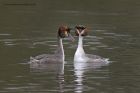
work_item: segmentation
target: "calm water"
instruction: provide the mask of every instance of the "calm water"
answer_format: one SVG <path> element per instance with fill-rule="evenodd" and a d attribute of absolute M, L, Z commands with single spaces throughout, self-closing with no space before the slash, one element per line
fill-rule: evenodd
<path fill-rule="evenodd" d="M 49 0 L 0 0 L 0 60 L 1 58 L 0 67 L 0 93 L 66 93 L 138 93 L 140 90 L 140 25 L 140 1 L 138 0 L 83 0 L 63 0 L 59 1 Z M 32 68 L 28 63 L 30 56 L 33 56 L 45 53 L 52 54 L 56 47 L 56 34 L 57 28 L 62 24 L 66 24 L 72 27 L 78 24 L 82 24 L 87 26 L 89 31 L 89 35 L 84 39 L 84 46 L 86 53 L 95 54 L 104 57 L 108 58 L 112 61 L 108 66 L 100 67 L 101 68 L 90 67 L 89 64 L 78 64 L 79 68 L 75 67 L 76 63 L 73 62 L 73 56 L 76 49 L 77 41 L 73 43 L 68 41 L 69 40 L 64 40 L 64 46 L 65 50 L 66 60 L 65 64 L 51 64 L 47 67 L 38 68 Z"/>

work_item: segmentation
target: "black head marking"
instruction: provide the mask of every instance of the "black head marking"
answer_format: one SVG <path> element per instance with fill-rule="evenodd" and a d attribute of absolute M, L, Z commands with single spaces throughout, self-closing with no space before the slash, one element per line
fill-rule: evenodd
<path fill-rule="evenodd" d="M 76 28 L 75 32 L 76 36 L 82 35 L 80 36 L 86 36 L 87 34 L 87 30 L 85 26 L 81 25 L 77 25 L 76 27 L 75 25 L 75 30 Z M 83 31 L 84 31 L 84 32 L 83 33 Z"/>

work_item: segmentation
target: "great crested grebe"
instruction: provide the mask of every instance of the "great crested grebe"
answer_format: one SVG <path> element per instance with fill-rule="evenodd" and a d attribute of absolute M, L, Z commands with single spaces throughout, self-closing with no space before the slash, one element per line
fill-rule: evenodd
<path fill-rule="evenodd" d="M 107 64 L 109 62 L 107 58 L 103 58 L 99 56 L 90 54 L 86 54 L 83 48 L 83 39 L 85 35 L 86 37 L 87 33 L 87 28 L 85 26 L 79 25 L 75 27 L 75 32 L 76 36 L 78 36 L 79 37 L 78 46 L 74 56 L 74 62 L 91 62 L 96 65 L 100 66 L 104 64 Z"/>
<path fill-rule="evenodd" d="M 30 62 L 28 63 L 35 63 L 33 62 L 37 63 L 41 63 L 56 62 L 64 62 L 65 58 L 63 46 L 62 40 L 63 38 L 67 38 L 67 37 L 71 39 L 73 42 L 74 38 L 71 36 L 70 32 L 70 28 L 66 26 L 60 26 L 58 30 L 57 37 L 58 42 L 57 40 L 58 44 L 57 49 L 54 54 L 44 54 L 33 57 L 30 57 Z"/>

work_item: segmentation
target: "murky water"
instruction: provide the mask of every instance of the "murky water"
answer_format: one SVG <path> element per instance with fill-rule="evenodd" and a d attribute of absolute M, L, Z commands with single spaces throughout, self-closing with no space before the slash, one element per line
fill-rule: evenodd
<path fill-rule="evenodd" d="M 47 0 L 0 0 L 0 60 L 1 58 L 0 67 L 0 93 L 64 93 L 62 92 L 69 93 L 138 93 L 140 90 L 140 48 L 140 11 L 139 13 L 140 5 L 140 1 L 138 0 L 131 1 L 121 0 L 114 1 L 108 0 L 104 1 L 94 0 L 71 0 L 67 1 L 63 0 L 59 1 Z M 89 66 L 89 64 L 75 63 L 73 61 L 73 56 L 76 49 L 77 41 L 73 43 L 67 40 L 63 41 L 65 50 L 66 60 L 65 64 L 51 64 L 47 67 L 43 66 L 42 68 L 31 68 L 29 64 L 26 63 L 29 61 L 30 56 L 33 56 L 45 53 L 51 54 L 55 49 L 57 45 L 56 40 L 56 32 L 59 25 L 66 24 L 72 27 L 78 24 L 86 25 L 89 31 L 89 35 L 84 38 L 84 48 L 86 53 L 95 54 L 104 57 L 109 58 L 112 62 L 107 66 L 97 68 Z"/>

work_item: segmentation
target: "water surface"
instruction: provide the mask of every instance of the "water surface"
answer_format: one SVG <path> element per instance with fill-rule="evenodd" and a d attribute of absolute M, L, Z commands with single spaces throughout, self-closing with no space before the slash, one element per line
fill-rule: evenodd
<path fill-rule="evenodd" d="M 138 0 L 129 1 L 123 0 L 119 0 L 115 1 L 109 0 L 104 1 L 102 0 L 93 0 L 95 1 L 87 0 L 73 0 L 67 1 L 63 0 L 59 1 L 49 0 L 11 0 L 0 0 L 0 12 L 1 10 L 0 19 L 0 60 L 1 58 L 0 67 L 0 93 L 60 93 L 94 93 L 138 93 L 140 90 L 140 72 L 140 56 L 140 30 L 140 11 L 139 13 L 140 5 L 139 7 L 140 1 Z M 109 58 L 111 62 L 108 66 L 104 66 L 99 68 L 89 67 L 89 64 L 78 64 L 78 68 L 74 67 L 73 56 L 77 45 L 77 41 L 74 43 L 64 40 L 64 46 L 65 50 L 66 60 L 65 64 L 52 64 L 47 67 L 43 67 L 38 69 L 32 68 L 28 63 L 30 56 L 33 56 L 45 53 L 51 54 L 55 50 L 57 45 L 56 38 L 56 33 L 58 28 L 60 24 L 65 24 L 73 27 L 78 24 L 86 25 L 89 31 L 89 35 L 84 38 L 84 48 L 86 53 L 95 54 L 107 58 Z M 74 34 L 73 30 L 71 34 Z"/>

